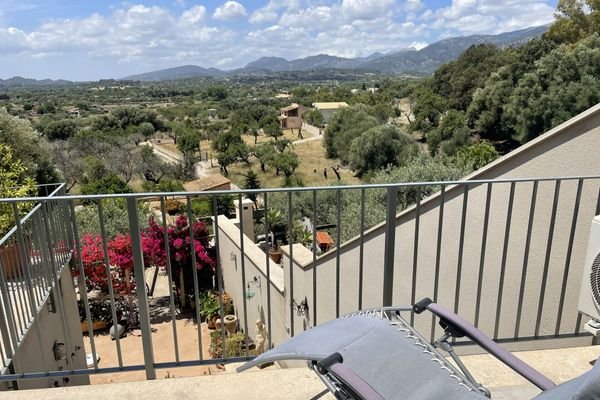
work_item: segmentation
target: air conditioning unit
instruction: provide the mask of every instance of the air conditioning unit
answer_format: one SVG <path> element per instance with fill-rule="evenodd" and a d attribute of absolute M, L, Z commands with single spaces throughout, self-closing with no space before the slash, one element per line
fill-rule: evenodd
<path fill-rule="evenodd" d="M 600 216 L 596 216 L 592 222 L 584 268 L 578 309 L 581 312 L 593 318 L 585 324 L 584 328 L 588 331 L 595 335 L 600 335 Z"/>

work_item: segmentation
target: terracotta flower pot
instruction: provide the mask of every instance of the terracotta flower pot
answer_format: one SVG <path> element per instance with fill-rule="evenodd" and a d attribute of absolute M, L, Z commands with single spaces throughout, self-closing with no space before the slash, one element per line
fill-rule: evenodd
<path fill-rule="evenodd" d="M 103 321 L 93 321 L 92 323 L 92 327 L 94 331 L 102 330 L 103 329 L 107 328 L 107 323 Z M 81 323 L 81 327 L 82 333 L 87 333 L 89 329 L 88 330 L 88 325 L 86 321 L 82 322 Z"/>
<path fill-rule="evenodd" d="M 276 263 L 280 263 L 282 256 L 282 251 L 278 248 L 272 248 L 270 249 L 269 250 L 269 255 L 272 260 Z"/>
<path fill-rule="evenodd" d="M 0 247 L 0 257 L 1 257 L 4 269 L 4 272 L 6 279 L 12 279 L 22 275 L 22 269 L 19 252 L 19 247 L 17 243 L 12 243 L 8 245 L 4 245 Z"/>

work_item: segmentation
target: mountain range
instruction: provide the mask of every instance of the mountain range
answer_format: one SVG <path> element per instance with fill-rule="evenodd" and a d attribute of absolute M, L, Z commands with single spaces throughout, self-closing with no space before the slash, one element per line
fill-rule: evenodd
<path fill-rule="evenodd" d="M 495 35 L 475 35 L 444 39 L 433 43 L 419 50 L 412 48 L 383 53 L 375 52 L 366 57 L 347 58 L 321 54 L 299 59 L 291 60 L 280 57 L 262 57 L 249 63 L 242 68 L 226 71 L 213 68 L 205 68 L 194 65 L 187 65 L 128 76 L 120 79 L 132 81 L 156 81 L 211 77 L 221 77 L 229 75 L 270 75 L 285 72 L 293 72 L 339 70 L 393 74 L 406 74 L 425 75 L 434 72 L 440 65 L 456 59 L 465 50 L 472 45 L 486 43 L 492 44 L 502 47 L 519 45 L 541 35 L 548 30 L 549 24 Z M 69 84 L 69 81 L 38 80 L 15 77 L 5 80 L 0 79 L 0 86 L 33 86 Z"/>
<path fill-rule="evenodd" d="M 213 68 L 208 69 L 191 65 L 155 71 L 123 78 L 125 80 L 155 81 L 186 78 L 249 74 L 256 75 L 295 71 L 299 72 L 336 69 L 341 70 L 353 70 L 366 72 L 395 73 L 429 74 L 436 70 L 439 66 L 455 59 L 465 50 L 472 45 L 486 43 L 492 44 L 502 47 L 518 45 L 541 35 L 548 30 L 549 24 L 495 35 L 475 35 L 444 39 L 419 50 L 412 48 L 383 54 L 376 52 L 367 57 L 347 58 L 321 54 L 299 59 L 291 60 L 280 57 L 262 57 L 249 63 L 242 68 L 228 71 L 224 71 Z"/>
<path fill-rule="evenodd" d="M 73 82 L 66 80 L 57 80 L 45 79 L 39 80 L 17 76 L 4 80 L 0 78 L 0 87 L 21 87 L 42 86 L 63 85 L 68 84 L 72 84 Z"/>

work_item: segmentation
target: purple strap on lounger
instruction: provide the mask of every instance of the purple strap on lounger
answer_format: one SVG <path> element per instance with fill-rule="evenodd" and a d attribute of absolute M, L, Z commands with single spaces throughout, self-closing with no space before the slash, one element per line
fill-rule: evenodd
<path fill-rule="evenodd" d="M 433 313 L 451 322 L 459 327 L 467 336 L 473 340 L 484 349 L 539 388 L 543 390 L 547 390 L 556 386 L 552 381 L 530 366 L 512 354 L 492 340 L 466 320 L 441 306 L 435 303 L 429 303 L 426 307 Z"/>
<path fill-rule="evenodd" d="M 343 366 L 343 364 L 338 363 L 333 365 L 329 368 L 337 377 L 343 381 L 359 394 L 366 400 L 384 400 L 371 386 L 360 377 L 351 370 Z"/>

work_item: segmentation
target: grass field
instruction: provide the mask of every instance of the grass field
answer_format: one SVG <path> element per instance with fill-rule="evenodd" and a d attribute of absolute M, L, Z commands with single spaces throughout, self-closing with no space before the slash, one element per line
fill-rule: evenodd
<path fill-rule="evenodd" d="M 324 149 L 320 140 L 315 140 L 293 145 L 293 150 L 297 153 L 300 160 L 300 165 L 296 171 L 296 175 L 300 178 L 305 186 L 324 186 L 331 185 L 338 182 L 334 172 L 330 168 L 339 164 L 339 160 L 326 159 Z M 228 167 L 229 177 L 236 185 L 242 187 L 244 183 L 244 175 L 251 169 L 258 174 L 260 180 L 263 187 L 282 187 L 284 179 L 283 174 L 276 176 L 274 170 L 268 168 L 264 174 L 260 169 L 260 164 L 253 158 L 249 166 L 244 163 L 238 163 L 232 166 Z M 340 183 L 349 184 L 356 184 L 361 183 L 359 179 L 353 176 L 353 172 L 345 168 L 340 168 L 339 172 L 342 178 Z M 327 168 L 327 178 L 325 178 L 323 172 L 324 168 Z"/>
<path fill-rule="evenodd" d="M 341 163 L 338 159 L 326 159 L 321 139 L 294 144 L 293 151 L 297 153 L 301 163 L 296 171 L 296 176 L 300 178 L 304 186 L 325 186 L 338 183 L 337 177 L 331 168 Z M 243 187 L 245 176 L 250 168 L 258 174 L 263 187 L 282 187 L 284 180 L 283 174 L 276 176 L 275 171 L 269 168 L 263 173 L 260 169 L 260 163 L 252 156 L 250 165 L 239 163 L 228 167 L 229 177 L 233 183 L 241 187 Z M 354 184 L 361 183 L 359 179 L 354 177 L 352 171 L 346 168 L 340 168 L 341 183 L 348 184 Z M 206 151 L 211 158 L 213 152 L 210 141 L 204 140 L 200 143 L 203 161 L 205 158 Z M 174 143 L 162 143 L 156 145 L 177 154 L 181 154 Z M 289 129 L 284 131 L 284 138 L 294 141 L 298 139 L 297 129 L 292 133 Z M 242 135 L 243 140 L 250 146 L 254 146 L 254 137 L 249 135 Z M 269 137 L 262 135 L 258 137 L 258 144 L 273 140 Z M 314 136 L 306 131 L 302 133 L 304 140 Z M 214 168 L 208 173 L 219 173 L 218 168 Z M 323 169 L 327 169 L 327 179 L 324 175 Z"/>

